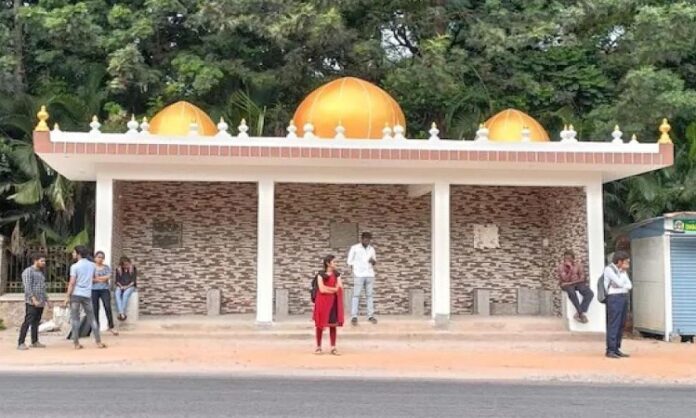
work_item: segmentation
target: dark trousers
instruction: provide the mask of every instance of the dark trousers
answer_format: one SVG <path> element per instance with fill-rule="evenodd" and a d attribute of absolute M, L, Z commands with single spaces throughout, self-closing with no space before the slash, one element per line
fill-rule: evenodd
<path fill-rule="evenodd" d="M 113 316 L 112 315 L 111 298 L 110 289 L 99 289 L 97 290 L 92 290 L 92 301 L 95 318 L 98 325 L 100 318 L 100 300 L 102 301 L 104 306 L 109 328 L 110 329 L 114 328 Z"/>
<path fill-rule="evenodd" d="M 622 337 L 627 315 L 628 301 L 628 294 L 616 294 L 614 295 L 608 295 L 606 303 L 607 315 L 606 344 L 607 348 L 607 352 L 616 352 L 621 349 Z"/>
<path fill-rule="evenodd" d="M 25 343 L 26 337 L 29 327 L 31 327 L 31 340 L 32 344 L 37 343 L 38 341 L 38 332 L 40 320 L 44 309 L 43 307 L 37 307 L 31 304 L 25 304 L 26 308 L 26 312 L 24 321 L 22 325 L 21 325 L 18 343 L 20 345 Z"/>
<path fill-rule="evenodd" d="M 582 314 L 586 313 L 592 300 L 594 296 L 593 292 L 590 288 L 587 283 L 579 283 L 562 288 L 567 293 L 570 300 L 573 305 L 578 313 L 578 314 Z M 579 301 L 577 293 L 579 293 L 582 297 L 582 302 Z"/>

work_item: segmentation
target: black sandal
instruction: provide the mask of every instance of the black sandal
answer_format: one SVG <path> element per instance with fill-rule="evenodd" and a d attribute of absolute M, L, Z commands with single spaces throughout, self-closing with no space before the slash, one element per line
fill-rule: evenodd
<path fill-rule="evenodd" d="M 315 355 L 319 355 L 324 353 L 323 352 L 321 348 L 319 347 L 317 347 L 314 352 Z"/>

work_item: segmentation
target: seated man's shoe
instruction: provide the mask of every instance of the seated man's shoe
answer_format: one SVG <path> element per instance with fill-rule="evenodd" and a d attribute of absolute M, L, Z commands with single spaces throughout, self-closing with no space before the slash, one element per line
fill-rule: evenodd
<path fill-rule="evenodd" d="M 612 352 L 608 352 L 604 355 L 608 358 L 616 359 L 620 359 L 622 357 L 617 354 L 618 353 Z"/>
<path fill-rule="evenodd" d="M 353 326 L 357 326 L 358 324 L 358 319 L 354 317 L 354 318 L 351 319 L 351 323 Z"/>
<path fill-rule="evenodd" d="M 45 348 L 47 347 L 43 344 L 39 342 L 36 342 L 31 344 L 31 348 Z"/>
<path fill-rule="evenodd" d="M 575 321 L 580 322 L 582 322 L 582 318 L 580 314 L 576 313 L 573 317 Z"/>
<path fill-rule="evenodd" d="M 378 322 L 376 318 L 374 317 L 370 317 L 369 319 L 368 317 L 368 321 L 372 323 L 373 324 L 377 324 Z"/>
<path fill-rule="evenodd" d="M 616 354 L 620 357 L 623 358 L 628 358 L 631 356 L 627 354 L 622 352 L 623 351 L 617 350 Z"/>
<path fill-rule="evenodd" d="M 25 351 L 29 349 L 25 344 L 19 344 L 17 348 L 17 350 L 21 351 Z"/>

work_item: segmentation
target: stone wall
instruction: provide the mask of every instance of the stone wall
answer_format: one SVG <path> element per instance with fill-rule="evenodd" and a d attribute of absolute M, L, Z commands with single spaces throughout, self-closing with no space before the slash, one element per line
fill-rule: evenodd
<path fill-rule="evenodd" d="M 120 237 L 122 254 L 134 261 L 139 271 L 140 313 L 145 314 L 202 314 L 206 312 L 206 291 L 213 287 L 220 289 L 222 296 L 221 313 L 255 313 L 256 271 L 256 236 L 257 198 L 256 185 L 251 183 L 153 182 L 124 182 L 119 186 L 118 204 L 122 227 Z M 182 247 L 170 249 L 153 248 L 152 227 L 155 220 L 180 222 L 182 226 Z"/>
<path fill-rule="evenodd" d="M 289 309 L 291 314 L 309 313 L 312 309 L 308 289 L 312 274 L 320 268 L 322 258 L 328 254 L 337 255 L 342 270 L 347 272 L 346 259 L 349 247 L 330 248 L 330 222 L 359 224 L 359 232 L 372 231 L 378 262 L 376 268 L 375 307 L 378 314 L 407 314 L 409 310 L 409 289 L 425 290 L 426 312 L 430 311 L 431 276 L 430 255 L 430 195 L 413 198 L 408 197 L 407 187 L 399 185 L 329 185 L 307 184 L 277 184 L 276 189 L 275 277 L 273 286 L 289 290 Z M 347 274 L 346 287 L 352 286 L 352 278 Z M 365 313 L 363 297 L 360 310 Z"/>

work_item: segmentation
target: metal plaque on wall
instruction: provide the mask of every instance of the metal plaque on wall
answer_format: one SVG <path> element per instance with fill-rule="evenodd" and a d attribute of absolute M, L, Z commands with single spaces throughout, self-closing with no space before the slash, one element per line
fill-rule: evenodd
<path fill-rule="evenodd" d="M 174 221 L 154 221 L 152 234 L 153 240 L 153 247 L 166 249 L 177 248 L 182 248 L 182 224 Z"/>
<path fill-rule="evenodd" d="M 334 223 L 336 222 L 330 224 L 330 248 L 346 248 L 355 244 L 358 240 L 358 223 Z"/>

